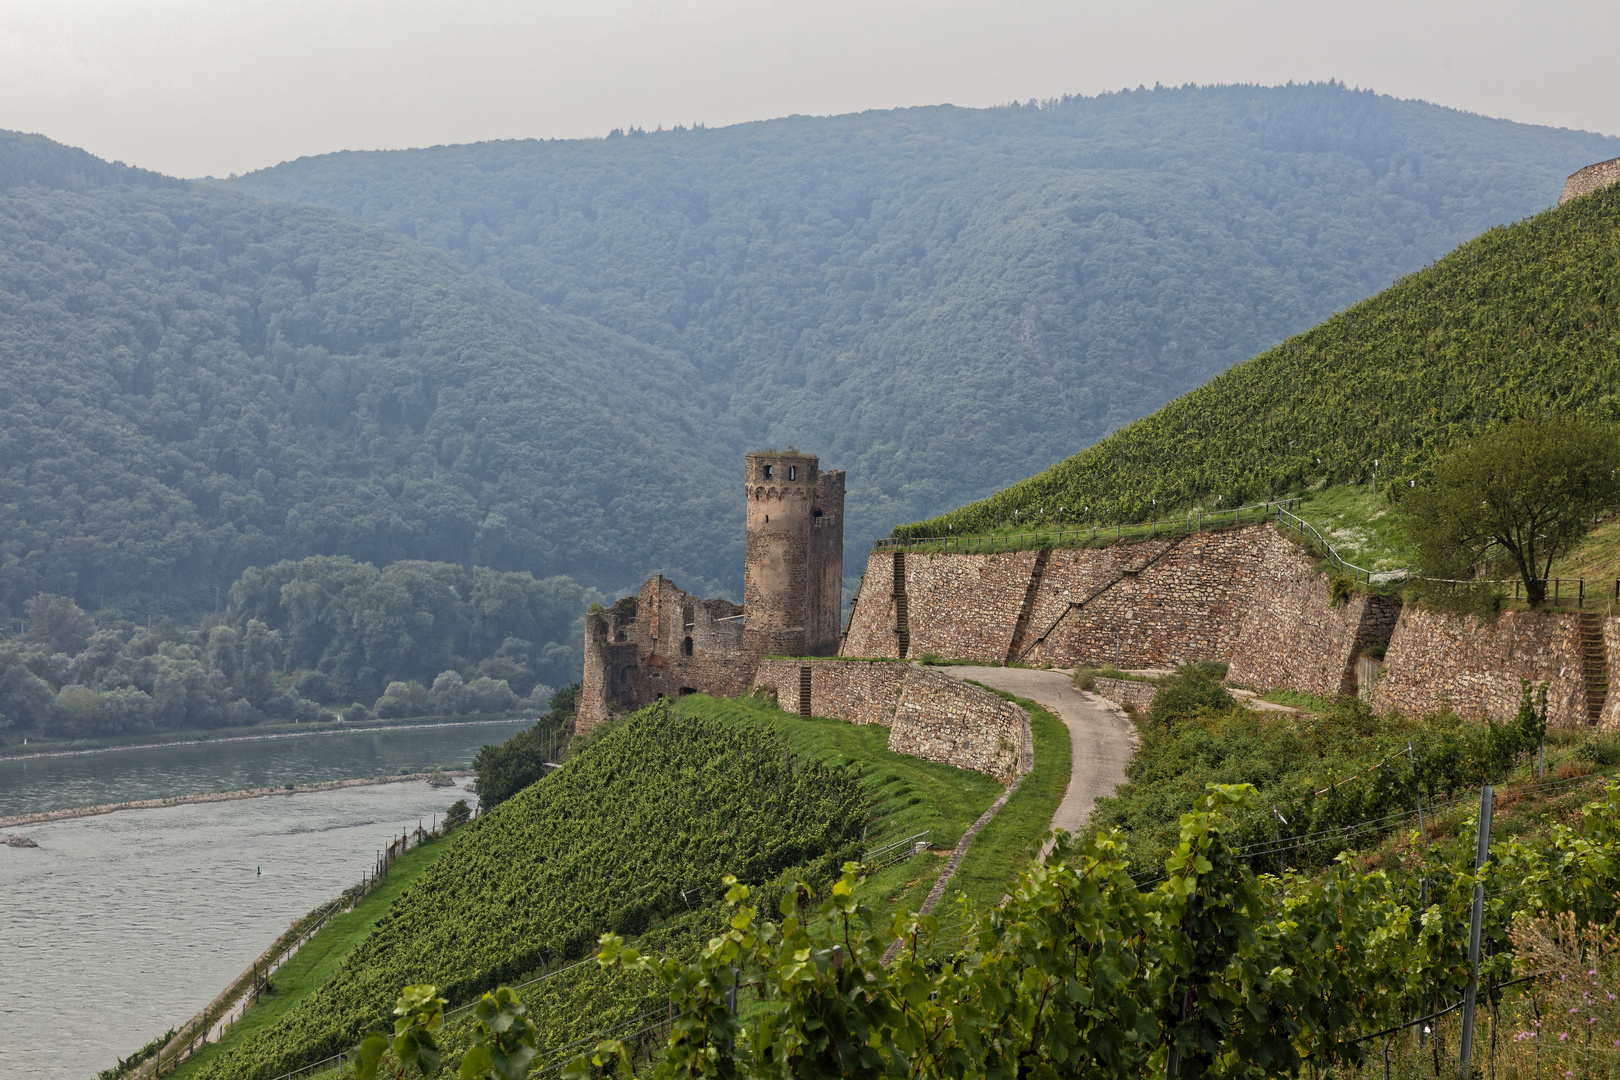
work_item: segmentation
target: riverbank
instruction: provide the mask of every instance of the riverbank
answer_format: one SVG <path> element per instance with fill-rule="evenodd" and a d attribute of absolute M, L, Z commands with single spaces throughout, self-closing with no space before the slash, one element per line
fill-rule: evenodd
<path fill-rule="evenodd" d="M 129 810 L 150 809 L 189 804 L 223 802 L 273 796 L 282 796 L 380 784 L 410 782 L 425 782 L 435 775 L 459 779 L 473 775 L 469 770 L 437 772 L 326 781 L 315 783 L 252 788 L 70 808 L 0 818 L 0 828 L 13 828 L 35 824 L 80 818 Z"/>
<path fill-rule="evenodd" d="M 212 746 L 234 743 L 345 734 L 460 727 L 476 724 L 534 724 L 536 717 L 502 718 L 475 715 L 456 721 L 374 723 L 351 723 L 342 721 L 332 724 L 281 726 L 275 731 L 244 735 L 224 734 L 216 736 L 201 734 L 189 738 L 152 742 L 131 741 L 119 744 L 79 749 L 48 750 L 29 752 L 0 752 L 0 760 L 23 762 L 37 760 L 124 752 L 133 750 L 160 749 L 206 745 Z M 226 731 L 252 731 L 239 728 Z"/>

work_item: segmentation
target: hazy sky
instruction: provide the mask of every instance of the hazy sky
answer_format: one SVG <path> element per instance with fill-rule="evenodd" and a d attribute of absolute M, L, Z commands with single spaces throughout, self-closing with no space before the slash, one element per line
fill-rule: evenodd
<path fill-rule="evenodd" d="M 1113 0 L 1109 2 L 905 0 L 386 0 L 0 0 L 0 128 L 38 132 L 107 157 L 183 176 L 243 172 L 291 158 L 346 148 L 388 148 L 497 138 L 599 136 L 615 125 L 730 124 L 794 113 L 822 114 L 940 102 L 974 106 L 1147 84 L 1328 80 L 1522 121 L 1620 134 L 1620 98 L 1613 81 L 1620 12 L 1616 0 L 1472 0 L 1249 0 Z"/>

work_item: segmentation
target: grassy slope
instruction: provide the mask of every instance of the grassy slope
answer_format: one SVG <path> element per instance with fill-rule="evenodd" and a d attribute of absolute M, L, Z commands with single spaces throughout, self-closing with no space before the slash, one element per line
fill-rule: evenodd
<path fill-rule="evenodd" d="M 945 895 L 948 902 L 959 896 L 980 907 L 997 904 L 1012 879 L 1029 861 L 1049 829 L 1051 819 L 1067 788 L 1071 770 L 1071 749 L 1068 731 L 1061 720 L 1034 702 L 999 691 L 991 691 L 1030 710 L 1034 747 L 1035 768 L 1004 807 L 979 833 Z"/>
<path fill-rule="evenodd" d="M 262 1032 L 328 979 L 353 949 L 369 934 L 396 899 L 450 848 L 463 833 L 457 833 L 448 838 L 406 853 L 395 862 L 384 884 L 352 909 L 332 920 L 273 975 L 273 992 L 248 1010 L 219 1043 L 211 1044 L 187 1061 L 172 1075 L 185 1080 L 208 1062 Z"/>
<path fill-rule="evenodd" d="M 1620 414 L 1620 187 L 1613 187 L 1475 238 L 1428 268 L 1238 366 L 1068 460 L 980 502 L 895 531 L 900 536 L 979 531 L 1018 511 L 1025 522 L 1141 520 L 1171 508 L 1223 505 L 1367 480 L 1373 468 L 1397 489 L 1424 474 L 1434 454 L 1507 418 L 1577 409 L 1613 422 Z"/>

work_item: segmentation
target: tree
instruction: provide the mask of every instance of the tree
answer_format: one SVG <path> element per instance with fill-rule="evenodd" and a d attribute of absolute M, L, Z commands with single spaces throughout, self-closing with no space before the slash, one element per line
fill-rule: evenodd
<path fill-rule="evenodd" d="M 55 652 L 74 654 L 83 649 L 86 643 L 86 615 L 72 599 L 41 592 L 25 602 L 24 608 L 29 621 L 28 639 L 45 645 Z"/>
<path fill-rule="evenodd" d="M 1522 581 L 1531 607 L 1542 604 L 1552 563 L 1588 531 L 1596 514 L 1614 507 L 1620 499 L 1620 445 L 1611 429 L 1574 416 L 1512 422 L 1461 447 L 1437 462 L 1432 483 L 1412 493 L 1401 508 L 1404 527 L 1418 549 L 1421 563 L 1430 575 L 1448 578 L 1468 577 L 1485 561 L 1505 557 Z"/>

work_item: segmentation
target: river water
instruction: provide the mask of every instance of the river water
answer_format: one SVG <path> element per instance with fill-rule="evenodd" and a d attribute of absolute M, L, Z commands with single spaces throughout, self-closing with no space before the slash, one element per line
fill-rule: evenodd
<path fill-rule="evenodd" d="M 388 841 L 468 796 L 457 787 L 433 788 L 423 782 L 398 782 L 312 793 L 127 811 L 5 830 L 25 832 L 39 847 L 0 849 L 0 1076 L 10 1080 L 85 1080 L 206 1005 L 294 920 L 359 880 Z M 121 752 L 0 765 L 0 814 L 279 783 L 374 775 L 468 760 L 479 745 L 509 737 L 519 726 L 479 724 L 436 729 L 354 733 L 314 738 Z"/>
<path fill-rule="evenodd" d="M 206 792 L 394 774 L 469 763 L 482 744 L 504 741 L 530 721 L 474 723 L 368 731 L 343 731 L 304 736 L 129 749 L 22 760 L 0 758 L 0 818 L 60 808 L 133 801 Z"/>

